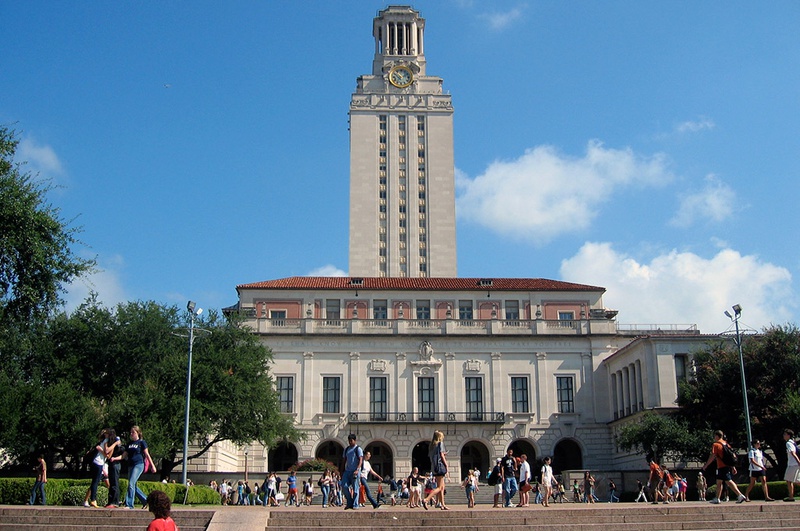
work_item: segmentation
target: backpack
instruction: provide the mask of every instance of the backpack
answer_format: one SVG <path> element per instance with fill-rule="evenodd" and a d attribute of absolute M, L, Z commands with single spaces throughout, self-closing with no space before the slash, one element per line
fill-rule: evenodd
<path fill-rule="evenodd" d="M 495 466 L 491 472 L 487 480 L 488 485 L 493 486 L 497 485 L 500 475 L 500 468 L 499 466 Z"/>
<path fill-rule="evenodd" d="M 723 444 L 723 448 L 721 460 L 725 466 L 730 467 L 737 465 L 738 458 L 737 454 L 729 444 Z"/>
<path fill-rule="evenodd" d="M 318 486 L 322 487 L 323 485 L 323 478 L 321 475 L 317 483 L 318 485 Z"/>

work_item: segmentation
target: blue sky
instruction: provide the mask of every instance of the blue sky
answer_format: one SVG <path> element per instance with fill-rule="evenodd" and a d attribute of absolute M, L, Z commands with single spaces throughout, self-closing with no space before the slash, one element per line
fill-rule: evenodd
<path fill-rule="evenodd" d="M 737 302 L 745 308 L 741 324 L 751 328 L 800 321 L 797 301 L 800 249 L 796 218 L 800 196 L 800 2 L 661 2 L 643 1 L 573 2 L 430 0 L 412 3 L 426 19 L 425 48 L 429 74 L 441 77 L 454 102 L 459 277 L 544 277 L 605 286 L 605 306 L 619 310 L 622 324 L 695 323 L 710 334 L 731 326 L 723 311 Z M 188 298 L 209 309 L 236 303 L 236 284 L 297 275 L 347 273 L 349 169 L 347 112 L 356 77 L 370 72 L 373 54 L 372 19 L 387 3 L 370 1 L 88 2 L 26 1 L 1 3 L 0 123 L 15 128 L 21 141 L 17 158 L 60 187 L 49 196 L 66 218 L 83 227 L 81 255 L 96 256 L 102 271 L 71 286 L 68 301 L 72 308 L 93 288 L 107 304 L 142 299 L 183 305 Z"/>

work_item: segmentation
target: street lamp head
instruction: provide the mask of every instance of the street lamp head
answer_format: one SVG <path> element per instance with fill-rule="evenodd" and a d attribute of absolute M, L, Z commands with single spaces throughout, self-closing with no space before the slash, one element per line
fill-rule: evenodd
<path fill-rule="evenodd" d="M 190 313 L 194 313 L 195 307 L 196 307 L 196 303 L 195 302 L 190 300 L 187 304 L 187 309 Z"/>
<path fill-rule="evenodd" d="M 202 308 L 198 308 L 195 313 L 196 316 L 199 316 L 203 311 L 203 309 Z"/>
<path fill-rule="evenodd" d="M 724 313 L 729 319 L 733 319 L 733 318 L 729 311 L 725 310 L 727 311 L 724 311 Z"/>
<path fill-rule="evenodd" d="M 733 309 L 736 316 L 738 317 L 742 312 L 742 308 L 738 303 L 731 308 Z"/>

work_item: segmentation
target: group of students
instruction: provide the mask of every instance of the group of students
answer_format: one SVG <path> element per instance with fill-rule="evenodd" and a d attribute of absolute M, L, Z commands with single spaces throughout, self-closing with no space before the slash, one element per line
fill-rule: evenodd
<path fill-rule="evenodd" d="M 155 463 L 150 455 L 146 441 L 142 438 L 142 432 L 139 426 L 133 426 L 130 431 L 130 440 L 125 446 L 113 428 L 106 428 L 99 433 L 96 444 L 87 454 L 91 459 L 91 474 L 92 480 L 84 501 L 84 506 L 98 508 L 97 493 L 101 481 L 104 481 L 109 490 L 107 508 L 117 508 L 120 504 L 120 491 L 119 482 L 121 461 L 128 460 L 129 482 L 123 508 L 132 509 L 137 498 L 147 507 L 147 498 L 137 485 L 138 479 L 144 471 L 156 471 Z M 47 504 L 44 486 L 47 482 L 47 469 L 44 456 L 39 455 L 35 469 L 36 477 L 29 504 L 33 505 L 39 497 L 43 506 Z"/>

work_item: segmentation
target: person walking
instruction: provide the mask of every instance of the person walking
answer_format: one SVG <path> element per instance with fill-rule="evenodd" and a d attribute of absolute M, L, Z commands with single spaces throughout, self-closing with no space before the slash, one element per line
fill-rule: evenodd
<path fill-rule="evenodd" d="M 519 502 L 517 507 L 528 507 L 529 505 L 530 494 L 529 493 L 532 489 L 532 479 L 530 464 L 528 463 L 526 454 L 521 454 L 519 466 Z"/>
<path fill-rule="evenodd" d="M 549 507 L 549 500 L 552 493 L 552 485 L 554 478 L 551 464 L 551 458 L 548 456 L 543 459 L 543 465 L 541 469 L 542 492 L 543 498 L 543 506 Z"/>
<path fill-rule="evenodd" d="M 645 492 L 645 488 L 641 481 L 637 479 L 637 483 L 638 495 L 635 501 L 638 503 L 642 499 L 644 503 L 648 503 L 647 497 Z"/>
<path fill-rule="evenodd" d="M 356 435 L 351 433 L 348 437 L 348 446 L 343 453 L 341 486 L 346 500 L 345 510 L 351 509 L 355 509 L 360 485 L 360 472 L 364 457 L 363 450 L 356 443 Z"/>
<path fill-rule="evenodd" d="M 703 468 L 704 472 L 712 462 L 716 462 L 716 489 L 715 498 L 709 502 L 713 504 L 719 504 L 723 489 L 723 485 L 727 485 L 729 489 L 737 495 L 737 503 L 742 503 L 747 499 L 739 490 L 732 477 L 736 474 L 736 467 L 724 464 L 723 457 L 727 443 L 721 430 L 715 430 L 714 435 L 715 442 L 712 445 L 712 452 Z"/>
<path fill-rule="evenodd" d="M 109 486 L 108 503 L 105 508 L 116 508 L 120 503 L 120 488 L 119 483 L 121 464 L 121 457 L 124 452 L 121 441 L 114 429 L 109 429 L 106 444 L 106 453 L 107 461 Z"/>
<path fill-rule="evenodd" d="M 783 435 L 786 442 L 787 460 L 788 462 L 784 478 L 787 483 L 787 488 L 788 496 L 783 500 L 786 502 L 794 502 L 794 487 L 796 483 L 800 487 L 800 455 L 798 457 L 797 446 L 793 438 L 795 433 L 790 429 L 785 429 Z"/>
<path fill-rule="evenodd" d="M 517 492 L 518 490 L 518 486 L 516 477 L 517 469 L 517 462 L 513 455 L 513 450 L 508 447 L 506 456 L 504 456 L 501 462 L 501 466 L 504 500 L 504 507 L 511 507 L 511 501 Z"/>
<path fill-rule="evenodd" d="M 40 497 L 42 505 L 46 505 L 45 486 L 47 482 L 47 466 L 43 455 L 40 454 L 37 458 L 37 464 L 35 468 L 36 478 L 34 485 L 32 489 L 29 504 L 34 506 L 38 493 Z"/>
<path fill-rule="evenodd" d="M 746 501 L 750 502 L 750 493 L 754 487 L 756 481 L 761 481 L 763 490 L 765 502 L 775 501 L 770 498 L 766 475 L 766 462 L 761 447 L 761 441 L 757 440 L 753 440 L 751 444 L 751 448 L 748 454 L 750 481 L 745 493 Z"/>
<path fill-rule="evenodd" d="M 127 459 L 129 463 L 129 481 L 125 503 L 126 509 L 133 509 L 136 497 L 147 507 L 147 498 L 137 485 L 139 478 L 144 471 L 146 462 L 155 472 L 156 468 L 151 456 L 146 442 L 142 437 L 142 429 L 138 426 L 133 426 L 130 431 L 130 441 L 120 459 Z"/>
<path fill-rule="evenodd" d="M 447 452 L 444 446 L 444 434 L 437 430 L 433 435 L 429 451 L 429 456 L 432 468 L 432 473 L 435 479 L 436 485 L 426 497 L 422 501 L 423 508 L 427 510 L 432 499 L 437 498 L 440 509 L 445 510 L 449 510 L 445 503 L 445 479 L 448 474 Z"/>
<path fill-rule="evenodd" d="M 380 483 L 382 481 L 382 477 L 373 470 L 369 461 L 371 454 L 368 450 L 364 455 L 360 472 L 360 485 L 364 490 L 366 499 L 370 501 L 374 509 L 378 508 L 380 504 L 372 496 L 368 483 L 369 476 L 370 474 L 376 477 Z"/>

